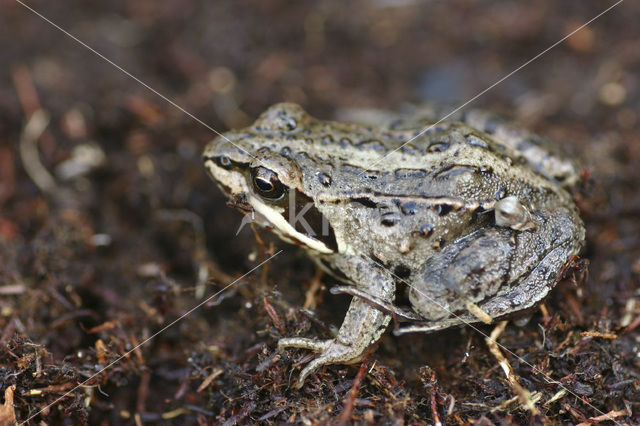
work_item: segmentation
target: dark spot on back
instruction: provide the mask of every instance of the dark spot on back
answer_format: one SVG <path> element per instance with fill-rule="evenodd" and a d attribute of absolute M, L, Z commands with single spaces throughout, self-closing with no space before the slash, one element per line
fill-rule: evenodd
<path fill-rule="evenodd" d="M 432 152 L 430 153 L 437 152 L 442 152 L 448 149 L 450 145 L 448 142 L 445 142 L 441 141 L 439 142 L 435 142 L 429 145 L 427 149 L 427 152 Z"/>
<path fill-rule="evenodd" d="M 433 232 L 433 226 L 430 224 L 423 224 L 419 229 L 419 234 L 425 237 L 429 237 Z"/>
<path fill-rule="evenodd" d="M 359 167 L 347 163 L 341 164 L 341 171 L 347 173 L 355 174 L 369 180 L 374 180 L 378 179 L 379 175 L 375 172 L 367 171 Z M 347 159 L 343 159 L 343 161 L 345 160 Z"/>
<path fill-rule="evenodd" d="M 382 215 L 381 225 L 388 227 L 391 227 L 395 225 L 399 222 L 399 218 L 396 212 L 387 212 Z"/>
<path fill-rule="evenodd" d="M 473 166 L 458 165 L 452 164 L 454 165 L 449 165 L 443 168 L 434 174 L 434 179 L 448 179 L 452 177 L 461 175 L 467 173 L 473 173 L 477 171 Z"/>
<path fill-rule="evenodd" d="M 476 147 L 489 150 L 489 147 L 486 142 L 474 135 L 470 134 L 465 136 L 465 140 L 467 144 Z"/>
<path fill-rule="evenodd" d="M 377 203 L 376 203 L 370 199 L 365 197 L 360 197 L 362 198 L 356 198 L 352 199 L 352 202 L 355 202 L 360 204 L 368 208 L 377 208 Z"/>
<path fill-rule="evenodd" d="M 366 140 L 357 144 L 356 147 L 363 150 L 374 150 L 379 152 L 383 152 L 386 151 L 385 147 L 380 141 L 376 140 Z"/>
<path fill-rule="evenodd" d="M 345 137 L 344 137 L 340 139 L 339 143 L 342 148 L 346 148 L 352 145 L 352 144 L 351 140 Z"/>
<path fill-rule="evenodd" d="M 400 151 L 404 153 L 411 154 L 417 154 L 422 152 L 415 146 L 411 144 L 406 144 L 402 146 L 401 145 Z"/>
<path fill-rule="evenodd" d="M 324 135 L 321 139 L 321 144 L 324 145 L 328 145 L 333 143 L 334 141 L 333 137 L 330 135 Z"/>
<path fill-rule="evenodd" d="M 422 178 L 426 176 L 427 175 L 426 171 L 417 169 L 397 169 L 394 173 L 395 177 L 399 179 L 405 179 Z"/>
<path fill-rule="evenodd" d="M 308 154 L 304 152 L 299 152 L 295 154 L 295 155 L 297 159 L 302 161 L 306 161 L 310 160 L 310 158 Z"/>
<path fill-rule="evenodd" d="M 323 186 L 330 186 L 332 182 L 332 181 L 331 177 L 328 174 L 321 172 L 317 174 L 319 181 Z"/>
<path fill-rule="evenodd" d="M 282 155 L 289 158 L 290 156 L 291 158 L 291 149 L 288 147 L 283 147 L 280 151 L 281 155 Z"/>
<path fill-rule="evenodd" d="M 403 203 L 399 206 L 403 214 L 408 215 L 414 215 L 416 214 L 418 210 L 418 206 L 416 202 L 412 201 L 408 201 L 408 202 Z"/>
<path fill-rule="evenodd" d="M 341 171 L 343 172 L 355 174 L 359 174 L 363 171 L 361 169 L 357 167 L 350 164 L 342 164 L 341 167 Z"/>

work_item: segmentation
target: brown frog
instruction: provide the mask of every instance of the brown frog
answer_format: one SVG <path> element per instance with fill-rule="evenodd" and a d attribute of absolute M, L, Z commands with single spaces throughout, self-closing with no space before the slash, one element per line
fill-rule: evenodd
<path fill-rule="evenodd" d="M 279 348 L 295 347 L 315 351 L 319 355 L 302 370 L 297 386 L 313 371 L 324 364 L 358 362 L 383 334 L 392 317 L 410 322 L 395 333 L 438 330 L 463 323 L 486 322 L 532 307 L 547 295 L 566 263 L 581 250 L 585 237 L 584 227 L 569 191 L 579 180 L 573 163 L 555 154 L 542 138 L 505 123 L 482 111 L 470 111 L 450 121 L 429 125 L 430 119 L 419 115 L 375 125 L 323 121 L 312 118 L 299 105 L 284 103 L 272 106 L 249 128 L 231 131 L 209 143 L 204 152 L 204 164 L 211 177 L 240 210 L 253 212 L 256 221 L 288 241 L 303 247 L 319 265 L 345 284 L 331 290 L 354 295 L 338 334 L 331 340 L 296 337 L 280 339 Z M 395 306 L 396 284 L 406 283 L 410 307 Z"/>

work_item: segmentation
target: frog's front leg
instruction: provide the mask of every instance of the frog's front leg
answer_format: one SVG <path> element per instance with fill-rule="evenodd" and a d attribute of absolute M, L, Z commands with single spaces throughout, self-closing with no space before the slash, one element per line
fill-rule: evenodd
<path fill-rule="evenodd" d="M 391 316 L 375 308 L 365 300 L 358 297 L 354 297 L 347 312 L 336 338 L 327 340 L 319 340 L 297 337 L 279 339 L 278 348 L 283 349 L 289 347 L 308 349 L 319 353 L 318 357 L 309 363 L 300 374 L 295 386 L 299 389 L 308 375 L 323 365 L 340 363 L 348 364 L 360 361 L 380 338 L 391 320 Z M 368 293 L 388 302 L 393 302 L 395 291 L 395 283 L 391 274 L 382 267 L 367 259 L 357 258 L 338 259 L 334 265 L 344 274 L 361 288 L 365 289 Z"/>

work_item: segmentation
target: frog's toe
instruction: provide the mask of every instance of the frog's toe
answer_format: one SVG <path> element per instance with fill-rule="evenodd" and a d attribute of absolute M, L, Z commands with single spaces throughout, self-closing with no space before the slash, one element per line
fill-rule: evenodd
<path fill-rule="evenodd" d="M 307 349 L 316 352 L 324 352 L 330 340 L 325 341 L 321 341 L 313 339 L 297 337 L 291 338 L 283 338 L 278 341 L 278 350 L 282 351 L 286 348 L 290 347 L 292 348 Z"/>
<path fill-rule="evenodd" d="M 304 382 L 309 375 L 313 372 L 319 368 L 324 365 L 331 364 L 335 362 L 331 355 L 325 352 L 318 357 L 313 360 L 303 369 L 298 378 L 294 386 L 297 390 L 303 387 Z"/>
<path fill-rule="evenodd" d="M 341 343 L 334 339 L 319 341 L 311 339 L 301 338 L 285 338 L 278 341 L 278 348 L 292 347 L 310 350 L 321 353 L 305 367 L 300 374 L 294 386 L 296 388 L 301 388 L 306 378 L 317 369 L 325 365 L 340 363 L 351 363 L 356 362 L 362 358 L 362 354 L 354 351 L 353 347 Z"/>

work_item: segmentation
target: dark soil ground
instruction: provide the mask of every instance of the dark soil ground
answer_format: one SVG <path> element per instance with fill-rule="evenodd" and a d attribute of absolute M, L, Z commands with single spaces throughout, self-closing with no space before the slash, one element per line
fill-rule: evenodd
<path fill-rule="evenodd" d="M 276 341 L 282 336 L 328 337 L 342 319 L 349 298 L 328 293 L 332 280 L 321 276 L 301 251 L 248 228 L 234 236 L 242 216 L 231 208 L 203 171 L 199 152 L 215 134 L 13 0 L 0 0 L 0 402 L 0 423 L 27 420 L 29 424 L 223 424 L 355 422 L 361 424 L 442 423 L 451 424 L 604 424 L 605 412 L 622 425 L 640 423 L 640 3 L 627 0 L 480 97 L 473 105 L 501 112 L 563 144 L 566 151 L 580 159 L 593 185 L 578 200 L 588 232 L 586 252 L 524 327 L 510 322 L 497 341 L 513 353 L 501 350 L 535 407 L 526 408 L 478 331 L 463 327 L 430 335 L 384 336 L 377 352 L 362 367 L 334 365 L 318 370 L 299 391 L 290 386 L 311 355 L 304 351 L 276 352 Z M 27 4 L 219 131 L 248 124 L 266 107 L 281 100 L 297 101 L 318 118 L 332 118 L 341 108 L 400 108 L 403 103 L 441 102 L 459 104 L 479 93 L 611 5 L 612 1 L 501 0 L 302 2 L 252 0 L 212 2 L 192 0 L 81 1 L 31 1 Z M 164 327 L 232 282 L 233 286 L 169 328 Z M 281 248 L 283 252 L 256 272 L 233 281 Z M 50 119 L 43 133 L 35 132 L 46 114 Z"/>

